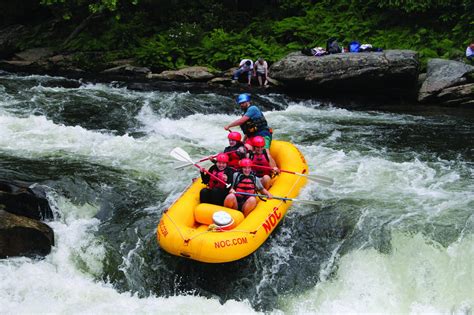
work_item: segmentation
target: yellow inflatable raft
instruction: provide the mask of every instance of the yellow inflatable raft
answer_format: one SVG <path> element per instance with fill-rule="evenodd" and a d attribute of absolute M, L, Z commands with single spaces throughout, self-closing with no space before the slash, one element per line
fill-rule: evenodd
<path fill-rule="evenodd" d="M 157 227 L 157 240 L 161 247 L 168 253 L 207 263 L 219 263 L 235 261 L 249 255 L 261 246 L 284 216 L 292 202 L 274 199 L 265 201 L 259 201 L 256 208 L 245 218 L 240 211 L 205 203 L 199 204 L 199 191 L 206 186 L 197 180 L 165 211 Z M 273 140 L 270 151 L 279 168 L 303 174 L 308 174 L 308 168 L 305 158 L 292 143 Z M 276 177 L 272 186 L 269 191 L 275 196 L 295 198 L 308 179 L 304 176 L 299 176 L 288 173 L 282 173 Z M 225 211 L 233 220 L 232 225 L 217 227 L 213 221 L 213 214 L 215 222 L 217 211 Z"/>

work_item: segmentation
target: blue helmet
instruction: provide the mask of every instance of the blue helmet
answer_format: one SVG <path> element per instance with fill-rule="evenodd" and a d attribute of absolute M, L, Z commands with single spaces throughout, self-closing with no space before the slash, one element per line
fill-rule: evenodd
<path fill-rule="evenodd" d="M 250 101 L 250 97 L 249 95 L 244 93 L 244 94 L 237 95 L 239 96 L 237 98 L 236 101 L 238 104 L 245 102 L 249 102 Z"/>

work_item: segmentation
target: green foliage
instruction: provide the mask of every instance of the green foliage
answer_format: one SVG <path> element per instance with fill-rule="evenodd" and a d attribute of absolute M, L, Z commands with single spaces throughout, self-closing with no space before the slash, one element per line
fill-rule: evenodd
<path fill-rule="evenodd" d="M 148 66 L 153 68 L 164 69 L 175 69 L 185 65 L 185 54 L 184 50 L 179 48 L 176 42 L 170 37 L 166 35 L 158 34 L 149 39 L 143 39 L 140 44 L 139 48 L 136 49 L 135 53 L 136 59 L 139 64 Z"/>
<path fill-rule="evenodd" d="M 462 58 L 466 45 L 474 38 L 474 22 L 472 15 L 474 4 L 471 0 L 325 0 L 318 1 L 306 0 L 264 0 L 256 2 L 235 1 L 199 0 L 40 0 L 56 16 L 67 18 L 71 31 L 92 12 L 101 17 L 69 42 L 66 49 L 83 52 L 91 51 L 102 52 L 103 59 L 96 62 L 106 62 L 116 56 L 132 56 L 141 64 L 160 69 L 173 69 L 195 64 L 204 65 L 222 69 L 234 66 L 243 58 L 255 59 L 260 56 L 272 63 L 291 51 L 299 50 L 303 47 L 325 46 L 328 38 L 336 37 L 341 45 L 347 45 L 352 39 L 384 49 L 410 49 L 419 51 L 422 62 L 434 57 L 455 59 Z M 78 58 L 81 63 L 91 62 L 85 58 Z"/>
<path fill-rule="evenodd" d="M 261 56 L 271 62 L 275 61 L 282 57 L 285 52 L 284 48 L 272 39 L 259 37 L 255 37 L 247 33 L 239 33 L 227 32 L 222 29 L 217 29 L 204 36 L 200 44 L 189 52 L 194 62 L 198 64 L 206 65 L 217 68 L 224 68 L 237 65 L 242 58 L 249 58 L 254 60 Z"/>
<path fill-rule="evenodd" d="M 99 51 L 122 50 L 129 50 L 135 48 L 144 34 L 147 27 L 141 23 L 141 15 L 137 15 L 128 22 L 126 22 L 112 18 L 107 19 L 101 23 L 90 26 L 91 31 L 83 32 L 64 46 L 63 48 L 73 51 Z"/>

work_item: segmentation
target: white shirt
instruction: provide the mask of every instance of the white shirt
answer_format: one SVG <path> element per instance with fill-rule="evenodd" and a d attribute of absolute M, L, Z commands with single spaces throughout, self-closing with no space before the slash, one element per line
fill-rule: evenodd
<path fill-rule="evenodd" d="M 241 67 L 244 71 L 248 71 L 253 69 L 253 64 L 252 60 L 248 59 L 242 59 L 239 65 L 240 69 Z M 245 63 L 248 61 L 250 61 L 250 66 L 247 66 Z"/>
<path fill-rule="evenodd" d="M 474 55 L 474 51 L 469 45 L 466 50 L 466 57 L 473 57 Z"/>
<path fill-rule="evenodd" d="M 266 73 L 268 68 L 268 65 L 266 61 L 262 62 L 264 63 L 262 65 L 261 63 L 257 61 L 255 64 L 256 70 L 257 72 L 262 73 Z"/>

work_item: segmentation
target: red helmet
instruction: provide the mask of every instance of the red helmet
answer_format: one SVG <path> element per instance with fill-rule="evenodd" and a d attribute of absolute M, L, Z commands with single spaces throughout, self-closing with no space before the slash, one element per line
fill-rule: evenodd
<path fill-rule="evenodd" d="M 219 162 L 228 163 L 229 159 L 228 155 L 224 153 L 219 153 L 216 158 L 217 162 Z"/>
<path fill-rule="evenodd" d="M 240 159 L 239 165 L 242 167 L 248 167 L 252 166 L 252 160 L 248 159 L 249 158 L 245 158 L 241 160 Z"/>
<path fill-rule="evenodd" d="M 234 131 L 229 133 L 228 138 L 230 140 L 241 141 L 241 137 L 242 138 L 240 133 Z"/>
<path fill-rule="evenodd" d="M 252 145 L 256 147 L 264 147 L 265 145 L 265 140 L 264 138 L 260 136 L 257 136 L 252 139 Z"/>

